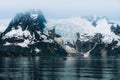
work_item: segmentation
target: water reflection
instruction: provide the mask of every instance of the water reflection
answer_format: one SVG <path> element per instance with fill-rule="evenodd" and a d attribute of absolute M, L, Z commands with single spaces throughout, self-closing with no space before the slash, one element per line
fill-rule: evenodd
<path fill-rule="evenodd" d="M 0 58 L 0 80 L 120 80 L 120 59 L 115 57 L 105 58 L 98 59 L 88 58 L 90 59 L 84 58 L 69 57 L 66 59 L 59 58 L 53 57 L 19 57 L 15 58 L 11 57 L 4 57 Z"/>

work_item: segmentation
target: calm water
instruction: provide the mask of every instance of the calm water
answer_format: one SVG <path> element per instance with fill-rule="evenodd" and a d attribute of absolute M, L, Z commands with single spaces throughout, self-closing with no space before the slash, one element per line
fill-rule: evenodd
<path fill-rule="evenodd" d="M 53 57 L 33 57 L 35 58 L 29 57 L 16 57 L 18 58 L 10 57 L 3 57 L 5 58 L 0 58 L 0 80 L 120 80 L 120 60 L 118 56 L 118 58 L 114 57 L 98 59 L 85 58 L 81 58 L 69 57 L 65 59 Z"/>

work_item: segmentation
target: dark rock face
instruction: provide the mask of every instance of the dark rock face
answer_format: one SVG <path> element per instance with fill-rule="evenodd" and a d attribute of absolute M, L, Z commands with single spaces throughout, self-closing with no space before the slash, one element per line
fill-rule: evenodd
<path fill-rule="evenodd" d="M 53 39 L 49 37 L 49 35 L 44 34 L 44 30 L 46 21 L 41 11 L 29 11 L 31 12 L 21 13 L 17 14 L 15 17 L 10 23 L 7 29 L 1 34 L 0 39 L 0 55 L 3 56 L 31 56 L 42 55 L 46 55 L 63 56 L 67 56 L 67 52 L 58 44 L 56 42 L 55 43 Z M 25 46 L 26 45 L 28 46 Z"/>
<path fill-rule="evenodd" d="M 7 29 L 3 32 L 3 37 L 4 35 L 5 34 L 11 31 L 13 28 L 17 30 L 19 27 L 19 25 L 22 29 L 22 31 L 27 30 L 31 33 L 31 35 L 35 34 L 36 39 L 38 36 L 37 32 L 35 31 L 39 31 L 43 32 L 43 30 L 45 27 L 44 23 L 46 23 L 46 21 L 43 15 L 40 11 L 36 12 L 29 12 L 18 14 L 16 16 L 10 23 Z"/>
<path fill-rule="evenodd" d="M 111 44 L 106 45 L 104 44 L 97 44 L 97 46 L 92 50 L 90 54 L 93 56 L 102 56 L 104 54 L 108 56 L 112 56 L 119 55 L 120 53 L 120 47 L 114 48 L 113 49 L 114 42 Z M 105 52 L 102 52 L 103 51 Z"/>
<path fill-rule="evenodd" d="M 113 31 L 116 35 L 120 35 L 120 26 L 118 24 L 115 28 L 115 26 L 111 26 L 111 31 Z"/>
<path fill-rule="evenodd" d="M 25 48 L 18 46 L 13 45 L 7 46 L 0 46 L 0 55 L 3 56 L 37 56 L 42 55 L 53 56 L 62 57 L 63 55 L 63 57 L 67 56 L 67 54 L 65 50 L 59 45 L 56 43 L 48 43 L 40 42 L 38 43 L 37 43 L 33 45 L 29 45 L 29 47 L 25 47 Z M 36 52 L 35 50 L 36 48 L 40 50 L 40 52 Z"/>
<path fill-rule="evenodd" d="M 75 43 L 74 45 L 73 43 L 74 48 L 76 49 L 78 53 L 83 53 L 83 54 L 90 51 L 90 56 L 112 56 L 119 55 L 120 53 L 120 47 L 118 46 L 116 46 L 118 42 L 118 41 L 113 40 L 112 43 L 108 44 L 104 43 L 102 40 L 103 37 L 102 34 L 99 33 L 97 34 L 92 38 L 90 39 L 92 40 L 86 41 L 81 41 L 81 39 L 79 39 L 79 36 Z"/>
<path fill-rule="evenodd" d="M 93 21 L 92 24 L 93 26 L 97 26 L 97 25 L 96 21 Z"/>

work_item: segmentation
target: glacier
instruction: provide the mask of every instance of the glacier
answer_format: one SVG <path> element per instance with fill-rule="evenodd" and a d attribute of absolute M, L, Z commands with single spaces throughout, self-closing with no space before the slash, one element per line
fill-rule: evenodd
<path fill-rule="evenodd" d="M 54 29 L 55 27 L 56 33 L 61 35 L 63 40 L 65 43 L 69 42 L 74 43 L 72 42 L 76 41 L 77 37 L 76 39 L 76 33 L 78 33 L 79 32 L 81 36 L 81 40 L 86 41 L 90 40 L 84 36 L 90 36 L 91 38 L 95 36 L 96 33 L 98 33 L 102 34 L 104 38 L 101 40 L 105 43 L 109 43 L 108 44 L 112 43 L 112 40 L 118 41 L 118 44 L 116 45 L 120 46 L 119 43 L 120 45 L 120 36 L 115 34 L 115 33 L 111 31 L 111 26 L 113 25 L 115 27 L 118 25 L 114 23 L 112 24 L 105 18 L 100 18 L 94 17 L 93 21 L 89 21 L 87 18 L 78 17 L 66 19 L 53 20 L 55 19 L 51 20 L 48 20 L 48 21 L 46 25 L 45 31 L 47 32 L 47 30 L 52 29 Z M 93 22 L 96 21 L 96 26 L 92 25 L 92 22 Z"/>

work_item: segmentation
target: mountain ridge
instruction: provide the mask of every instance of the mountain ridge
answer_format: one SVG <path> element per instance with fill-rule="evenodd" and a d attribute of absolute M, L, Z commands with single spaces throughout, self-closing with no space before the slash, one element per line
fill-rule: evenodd
<path fill-rule="evenodd" d="M 35 12 L 30 12 L 17 14 L 17 15 L 10 23 L 7 29 L 1 34 L 0 39 L 1 43 L 0 48 L 1 53 L 0 55 L 13 55 L 13 56 L 17 55 L 21 56 L 19 55 L 41 55 L 43 53 L 48 54 L 49 52 L 49 55 L 53 55 L 53 52 L 58 54 L 54 54 L 56 55 L 59 54 L 63 52 L 64 53 L 60 55 L 67 55 L 66 51 L 63 49 L 55 42 L 50 38 L 48 37 L 50 36 L 43 33 L 43 28 L 44 30 L 46 21 L 42 13 L 40 12 L 42 11 L 33 11 Z"/>
<path fill-rule="evenodd" d="M 47 21 L 41 11 L 32 11 L 28 12 L 22 13 L 17 14 L 13 20 L 10 23 L 7 29 L 2 33 L 1 32 L 0 41 L 1 46 L 0 47 L 1 55 L 27 55 L 41 55 L 46 54 L 64 56 L 71 56 L 82 55 L 86 57 L 91 55 L 95 56 L 110 55 L 118 55 L 120 51 L 120 26 L 117 24 L 109 22 L 109 20 L 104 17 L 100 18 L 96 17 L 91 18 L 91 20 L 89 20 L 86 18 L 81 18 L 81 17 L 65 19 Z"/>

